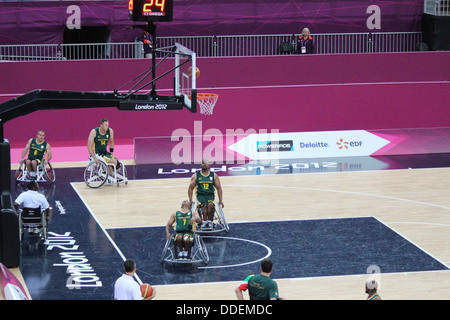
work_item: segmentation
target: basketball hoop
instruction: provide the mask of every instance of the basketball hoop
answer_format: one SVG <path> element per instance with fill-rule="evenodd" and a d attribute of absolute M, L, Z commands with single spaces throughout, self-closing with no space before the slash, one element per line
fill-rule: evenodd
<path fill-rule="evenodd" d="M 213 113 L 213 109 L 217 101 L 219 96 L 218 94 L 206 93 L 197 93 L 197 103 L 200 107 L 200 113 L 206 115 L 212 115 Z"/>

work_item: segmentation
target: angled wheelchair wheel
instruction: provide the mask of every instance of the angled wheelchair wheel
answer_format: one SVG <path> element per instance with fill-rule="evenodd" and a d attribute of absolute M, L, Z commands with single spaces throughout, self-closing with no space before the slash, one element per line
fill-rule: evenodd
<path fill-rule="evenodd" d="M 47 218 L 47 214 L 45 211 L 42 215 L 41 223 L 42 225 L 41 236 L 41 240 L 45 243 L 48 239 L 48 229 Z"/>
<path fill-rule="evenodd" d="M 85 170 L 84 175 L 84 180 L 87 186 L 93 188 L 98 188 L 102 186 L 108 179 L 108 171 L 107 164 L 103 162 L 96 163 L 93 161 L 88 164 L 88 165 Z"/>
<path fill-rule="evenodd" d="M 197 233 L 195 236 L 196 245 L 197 247 L 199 258 L 203 261 L 204 264 L 208 264 L 209 262 L 209 255 L 203 240 Z"/>
<path fill-rule="evenodd" d="M 220 205 L 221 204 L 217 203 L 216 208 L 217 208 L 218 222 L 218 223 L 224 231 L 229 232 L 229 227 L 224 214 L 223 209 Z"/>
<path fill-rule="evenodd" d="M 22 222 L 22 211 L 20 208 L 18 212 L 19 229 L 19 241 L 22 241 L 24 234 L 24 228 Z"/>
<path fill-rule="evenodd" d="M 20 182 L 25 180 L 25 178 L 26 178 L 24 174 L 25 174 L 24 170 L 25 166 L 23 162 L 25 162 L 22 160 L 19 164 L 18 168 L 15 173 L 15 176 L 16 182 Z"/>
<path fill-rule="evenodd" d="M 120 183 L 124 183 L 127 184 L 128 182 L 127 175 L 127 171 L 125 166 L 120 160 L 120 167 L 117 169 L 116 174 L 116 181 L 119 186 Z"/>
<path fill-rule="evenodd" d="M 200 225 L 195 232 L 201 235 L 210 235 L 217 234 L 223 232 L 229 233 L 229 227 L 224 214 L 223 209 L 218 202 L 215 202 L 214 205 L 213 221 L 212 225 L 208 226 Z M 197 208 L 198 212 L 203 221 L 203 219 L 201 215 L 201 208 Z"/>
<path fill-rule="evenodd" d="M 162 253 L 161 259 L 161 263 L 167 262 L 171 262 L 175 259 L 174 244 L 174 240 L 172 236 L 168 239 L 167 240 L 165 246 Z"/>
<path fill-rule="evenodd" d="M 44 175 L 44 176 L 47 181 L 48 182 L 52 183 L 55 182 L 55 178 L 56 178 L 54 169 L 50 162 L 46 165 L 43 165 Z"/>

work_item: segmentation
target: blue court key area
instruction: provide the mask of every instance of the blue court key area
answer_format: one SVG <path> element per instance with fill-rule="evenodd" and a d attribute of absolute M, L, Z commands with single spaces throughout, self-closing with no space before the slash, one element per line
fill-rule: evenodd
<path fill-rule="evenodd" d="M 259 260 L 271 253 L 270 257 L 274 262 L 273 278 L 294 278 L 366 274 L 369 266 L 377 265 L 381 273 L 391 273 L 436 270 L 448 270 L 444 265 L 373 217 L 307 220 L 270 222 L 242 223 L 230 224 L 230 232 L 219 237 L 208 237 L 203 238 L 210 256 L 210 262 L 206 268 L 192 268 L 184 266 L 164 267 L 160 265 L 160 258 L 165 242 L 164 227 L 155 227 L 107 230 L 113 240 L 126 256 L 139 261 L 138 274 L 143 282 L 147 282 L 155 285 L 223 281 L 240 281 L 250 274 L 259 272 Z"/>

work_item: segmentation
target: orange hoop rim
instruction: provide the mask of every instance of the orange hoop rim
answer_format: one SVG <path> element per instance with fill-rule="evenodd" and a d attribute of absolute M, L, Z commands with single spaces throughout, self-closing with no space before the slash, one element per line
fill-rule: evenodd
<path fill-rule="evenodd" d="M 203 99 L 218 98 L 219 95 L 214 93 L 197 93 L 197 99 Z"/>
<path fill-rule="evenodd" d="M 197 93 L 197 102 L 200 108 L 200 113 L 206 115 L 212 115 L 214 107 L 218 99 L 219 95 L 215 93 Z M 191 96 L 188 97 L 191 99 Z"/>
<path fill-rule="evenodd" d="M 197 93 L 197 100 L 200 99 L 202 100 L 207 99 L 214 99 L 219 97 L 219 95 L 218 94 L 210 93 Z M 189 99 L 192 99 L 192 96 L 190 95 L 188 95 Z"/>

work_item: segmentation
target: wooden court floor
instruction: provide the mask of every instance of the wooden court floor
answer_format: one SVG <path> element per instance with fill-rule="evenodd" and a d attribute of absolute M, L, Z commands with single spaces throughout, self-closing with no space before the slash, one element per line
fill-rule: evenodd
<path fill-rule="evenodd" d="M 450 199 L 448 195 L 450 187 L 450 168 L 372 171 L 272 175 L 230 176 L 220 177 L 224 195 L 224 211 L 231 228 L 233 223 L 253 221 L 268 221 L 362 217 L 373 216 L 445 265 L 450 266 Z M 171 213 L 179 208 L 182 200 L 187 199 L 188 178 L 174 179 L 133 180 L 119 187 L 108 186 L 95 190 L 88 188 L 83 182 L 73 184 L 103 228 L 122 228 L 165 225 Z M 291 300 L 302 299 L 332 299 L 365 300 L 364 287 L 368 274 L 361 275 L 287 279 L 276 279 L 281 297 Z M 415 300 L 450 299 L 450 271 L 430 271 L 424 272 L 381 274 L 379 278 L 380 285 L 379 292 L 383 299 L 410 299 Z M 213 283 L 156 286 L 157 299 L 186 299 L 186 292 L 196 299 L 235 300 L 234 289 L 239 282 L 224 282 L 219 284 Z M 105 210 L 105 203 L 109 204 L 114 210 Z M 371 241 L 371 235 L 367 233 L 367 242 Z"/>

